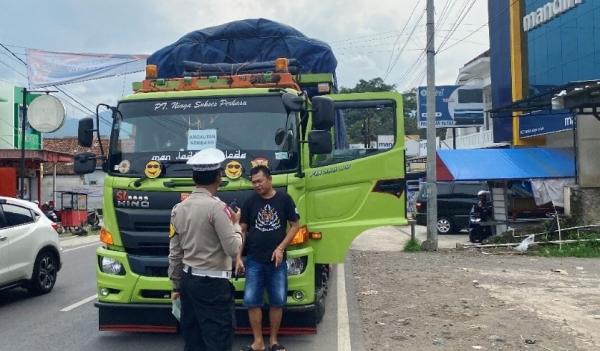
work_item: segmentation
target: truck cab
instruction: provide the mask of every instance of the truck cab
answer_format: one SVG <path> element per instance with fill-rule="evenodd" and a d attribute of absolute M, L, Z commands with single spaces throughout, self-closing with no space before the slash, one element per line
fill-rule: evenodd
<path fill-rule="evenodd" d="M 226 203 L 240 206 L 254 192 L 249 177 L 250 168 L 260 164 L 267 165 L 272 171 L 274 188 L 291 195 L 299 209 L 301 227 L 287 251 L 288 277 L 288 298 L 281 331 L 285 333 L 313 333 L 324 312 L 329 268 L 332 263 L 342 263 L 354 238 L 367 229 L 377 226 L 406 224 L 402 96 L 392 92 L 349 94 L 334 94 L 333 75 L 321 74 L 294 76 L 287 70 L 287 63 L 276 60 L 267 72 L 220 76 L 201 76 L 159 79 L 151 66 L 144 82 L 134 84 L 135 93 L 124 98 L 114 108 L 110 146 L 103 164 L 107 174 L 104 184 L 104 224 L 100 237 L 103 244 L 97 251 L 97 273 L 99 320 L 100 331 L 176 332 L 177 322 L 171 314 L 171 284 L 167 276 L 169 243 L 168 229 L 172 207 L 186 198 L 193 189 L 192 171 L 185 161 L 204 147 L 217 147 L 226 154 L 225 175 L 217 196 Z M 242 305 L 244 277 L 232 280 L 236 290 L 238 332 L 250 332 L 246 312 Z M 75 170 L 79 173 L 89 172 L 96 160 L 88 153 L 75 156 Z M 80 121 L 80 144 L 90 146 L 93 121 Z M 376 141 L 381 134 L 393 142 L 380 147 Z"/>

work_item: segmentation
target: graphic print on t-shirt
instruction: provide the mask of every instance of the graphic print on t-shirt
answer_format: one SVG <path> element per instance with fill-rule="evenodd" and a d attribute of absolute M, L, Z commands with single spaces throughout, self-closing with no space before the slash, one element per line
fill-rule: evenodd
<path fill-rule="evenodd" d="M 276 210 L 267 203 L 263 208 L 258 211 L 258 215 L 256 219 L 256 223 L 255 228 L 262 232 L 273 231 L 281 228 L 281 221 Z"/>

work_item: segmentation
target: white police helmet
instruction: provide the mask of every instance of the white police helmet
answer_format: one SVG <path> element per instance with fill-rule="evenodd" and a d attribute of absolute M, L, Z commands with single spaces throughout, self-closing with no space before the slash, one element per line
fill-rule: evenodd
<path fill-rule="evenodd" d="M 225 155 L 221 150 L 214 148 L 207 148 L 198 152 L 191 157 L 187 160 L 186 164 L 190 165 L 194 171 L 211 171 L 216 170 L 220 168 L 222 163 L 225 159 Z"/>
<path fill-rule="evenodd" d="M 484 190 L 480 190 L 477 194 L 477 196 L 486 196 L 490 193 L 489 192 Z"/>

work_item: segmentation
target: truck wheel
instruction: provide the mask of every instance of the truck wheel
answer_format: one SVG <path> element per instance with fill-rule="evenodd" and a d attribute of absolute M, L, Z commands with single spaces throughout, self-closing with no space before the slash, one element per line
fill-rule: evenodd
<path fill-rule="evenodd" d="M 328 265 L 316 265 L 315 270 L 315 318 L 316 324 L 320 323 L 324 317 L 325 311 L 325 299 L 327 295 L 328 289 L 329 267 Z"/>
<path fill-rule="evenodd" d="M 47 293 L 51 291 L 56 283 L 58 268 L 59 264 L 56 255 L 50 251 L 46 250 L 39 253 L 35 260 L 33 273 L 28 285 L 28 290 L 35 295 L 39 295 Z"/>
<path fill-rule="evenodd" d="M 322 320 L 324 316 L 325 312 L 325 295 L 326 294 L 317 292 L 316 294 L 315 309 L 315 318 L 316 324 L 319 324 Z"/>

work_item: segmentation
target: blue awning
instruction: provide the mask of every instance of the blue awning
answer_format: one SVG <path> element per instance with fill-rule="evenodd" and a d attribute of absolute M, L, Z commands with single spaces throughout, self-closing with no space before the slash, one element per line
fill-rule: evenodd
<path fill-rule="evenodd" d="M 575 167 L 573 151 L 565 149 L 541 148 L 517 148 L 513 149 L 471 149 L 449 150 L 437 150 L 437 177 L 439 181 L 497 180 L 541 179 L 548 178 L 568 178 L 575 177 Z"/>

